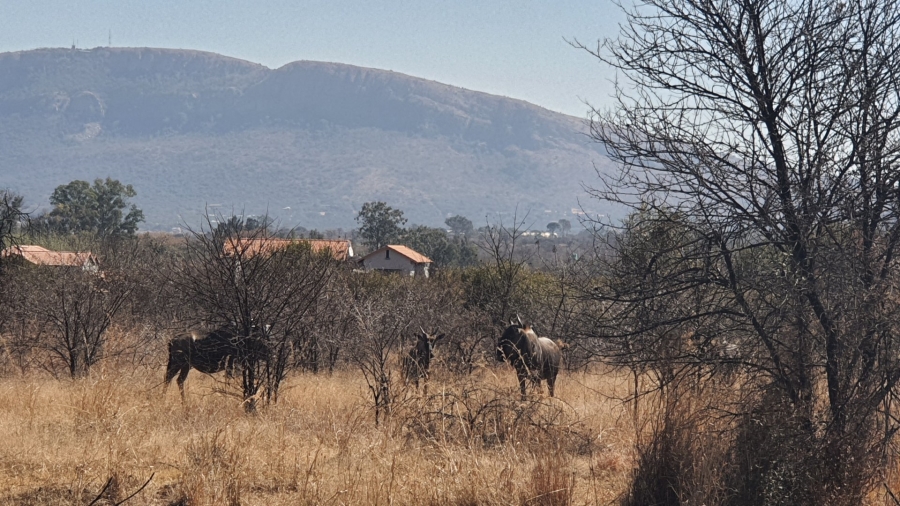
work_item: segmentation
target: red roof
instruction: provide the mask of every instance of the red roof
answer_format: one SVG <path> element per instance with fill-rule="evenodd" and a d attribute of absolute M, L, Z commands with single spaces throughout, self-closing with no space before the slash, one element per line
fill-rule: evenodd
<path fill-rule="evenodd" d="M 329 249 L 335 259 L 341 261 L 348 259 L 353 254 L 350 240 L 291 239 L 263 238 L 250 239 L 238 238 L 229 238 L 223 247 L 227 255 L 239 250 L 249 257 L 262 252 L 269 253 L 285 248 L 292 244 L 308 244 L 312 252 L 318 253 Z"/>
<path fill-rule="evenodd" d="M 432 260 L 425 256 L 406 246 L 400 245 L 388 245 L 372 252 L 360 259 L 360 262 L 375 255 L 383 252 L 388 249 L 392 250 L 410 260 L 414 263 L 421 264 L 426 263 L 431 264 Z"/>
<path fill-rule="evenodd" d="M 5 257 L 18 256 L 33 264 L 40 265 L 63 266 L 69 266 L 82 267 L 89 264 L 97 264 L 96 258 L 89 252 L 54 251 L 35 245 L 22 245 L 20 246 L 12 246 L 3 250 L 1 255 Z"/>

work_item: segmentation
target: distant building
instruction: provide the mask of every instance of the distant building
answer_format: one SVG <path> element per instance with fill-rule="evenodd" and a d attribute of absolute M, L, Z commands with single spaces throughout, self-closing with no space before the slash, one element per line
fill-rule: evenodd
<path fill-rule="evenodd" d="M 248 258 L 260 253 L 270 254 L 275 251 L 286 248 L 293 244 L 303 244 L 308 245 L 313 253 L 317 253 L 325 251 L 330 251 L 335 260 L 344 261 L 351 259 L 354 255 L 351 242 L 347 240 L 296 239 L 260 238 L 250 239 L 237 238 L 226 241 L 224 248 L 226 254 L 232 254 L 236 251 L 240 251 Z"/>
<path fill-rule="evenodd" d="M 399 245 L 387 245 L 364 256 L 357 261 L 364 270 L 374 270 L 388 272 L 394 272 L 405 275 L 429 277 L 429 268 L 432 261 L 427 257 L 405 246 Z"/>
<path fill-rule="evenodd" d="M 526 231 L 521 234 L 524 237 L 552 238 L 559 236 L 556 232 L 540 231 Z"/>
<path fill-rule="evenodd" d="M 78 267 L 85 271 L 92 272 L 99 272 L 99 264 L 95 256 L 90 252 L 52 251 L 37 245 L 20 245 L 9 247 L 0 252 L 0 256 L 11 259 L 18 258 L 24 261 L 35 265 L 48 266 L 71 267 Z"/>

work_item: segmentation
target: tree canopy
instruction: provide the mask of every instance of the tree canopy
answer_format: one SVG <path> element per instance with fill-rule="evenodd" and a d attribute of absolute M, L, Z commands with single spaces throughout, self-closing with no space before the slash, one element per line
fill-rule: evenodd
<path fill-rule="evenodd" d="M 56 188 L 50 198 L 50 203 L 54 206 L 48 218 L 53 228 L 63 233 L 86 232 L 97 234 L 100 238 L 128 236 L 134 235 L 140 223 L 144 221 L 143 212 L 133 204 L 129 204 L 129 199 L 138 195 L 131 185 L 124 185 L 116 179 L 96 179 L 92 185 L 85 181 L 76 180 Z"/>
<path fill-rule="evenodd" d="M 422 226 L 416 226 L 406 230 L 403 239 L 404 244 L 427 256 L 438 266 L 447 266 L 462 267 L 473 265 L 477 262 L 478 250 L 463 237 L 450 237 L 444 229 Z"/>
<path fill-rule="evenodd" d="M 472 234 L 474 230 L 474 227 L 472 221 L 465 217 L 457 215 L 445 219 L 445 223 L 452 231 L 456 236 L 468 236 Z"/>
<path fill-rule="evenodd" d="M 359 231 L 360 236 L 369 248 L 376 250 L 386 245 L 398 242 L 403 234 L 403 226 L 407 221 L 401 210 L 395 209 L 380 201 L 364 203 L 355 220 L 360 224 Z"/>
<path fill-rule="evenodd" d="M 232 215 L 226 218 L 223 214 L 223 216 L 218 216 L 218 222 L 215 228 L 215 234 L 221 237 L 227 237 L 231 235 L 239 235 L 243 232 L 252 232 L 258 230 L 269 230 L 275 221 L 267 215 L 259 217 L 253 216 L 244 216 Z"/>

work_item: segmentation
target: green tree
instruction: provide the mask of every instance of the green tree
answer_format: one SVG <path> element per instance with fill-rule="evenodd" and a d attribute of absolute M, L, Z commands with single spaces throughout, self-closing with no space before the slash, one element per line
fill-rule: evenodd
<path fill-rule="evenodd" d="M 474 227 L 472 221 L 462 216 L 457 215 L 450 217 L 445 220 L 445 224 L 451 229 L 454 235 L 459 236 L 468 236 L 472 234 L 474 230 Z"/>
<path fill-rule="evenodd" d="M 215 233 L 223 237 L 231 235 L 238 235 L 244 232 L 252 232 L 258 230 L 268 230 L 272 225 L 274 220 L 267 215 L 261 217 L 247 216 L 248 217 L 233 215 L 226 219 L 223 215 L 218 217 L 218 222 L 215 229 Z"/>
<path fill-rule="evenodd" d="M 384 202 L 377 201 L 364 203 L 355 220 L 360 224 L 359 235 L 373 251 L 386 245 L 399 241 L 403 234 L 402 226 L 407 222 L 402 211 L 389 206 Z"/>
<path fill-rule="evenodd" d="M 463 237 L 451 238 L 444 229 L 418 226 L 408 229 L 403 239 L 404 244 L 417 251 L 427 256 L 439 266 L 453 266 L 462 267 L 475 264 L 477 260 L 477 249 Z"/>
<path fill-rule="evenodd" d="M 251 216 L 247 217 L 244 223 L 245 230 L 252 231 L 258 229 L 268 229 L 272 225 L 274 220 L 267 215 L 261 217 Z"/>
<path fill-rule="evenodd" d="M 560 224 L 556 222 L 551 222 L 547 224 L 547 230 L 552 234 L 556 233 L 560 228 Z"/>
<path fill-rule="evenodd" d="M 66 233 L 87 232 L 97 234 L 100 238 L 127 236 L 134 236 L 139 223 L 144 221 L 143 212 L 133 204 L 129 205 L 128 199 L 137 196 L 132 185 L 124 185 L 117 180 L 107 178 L 106 180 L 96 179 L 92 186 L 87 181 L 76 180 L 56 188 L 50 198 L 50 202 L 54 207 L 49 216 L 52 227 L 58 231 Z"/>
<path fill-rule="evenodd" d="M 215 235 L 224 239 L 229 237 L 238 235 L 245 227 L 243 218 L 239 216 L 233 215 L 225 219 L 224 216 L 217 217 L 218 218 L 214 231 Z"/>
<path fill-rule="evenodd" d="M 566 236 L 571 229 L 571 223 L 569 220 L 565 219 L 560 219 L 557 223 L 559 224 L 562 234 Z"/>

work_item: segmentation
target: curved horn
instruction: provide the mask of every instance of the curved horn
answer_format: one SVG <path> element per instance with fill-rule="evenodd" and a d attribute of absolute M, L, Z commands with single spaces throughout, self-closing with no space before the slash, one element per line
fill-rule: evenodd
<path fill-rule="evenodd" d="M 428 335 L 421 326 L 420 327 L 420 332 L 425 335 Z"/>
<path fill-rule="evenodd" d="M 524 326 L 524 325 L 519 315 L 517 314 L 516 313 L 516 318 L 519 326 Z"/>

